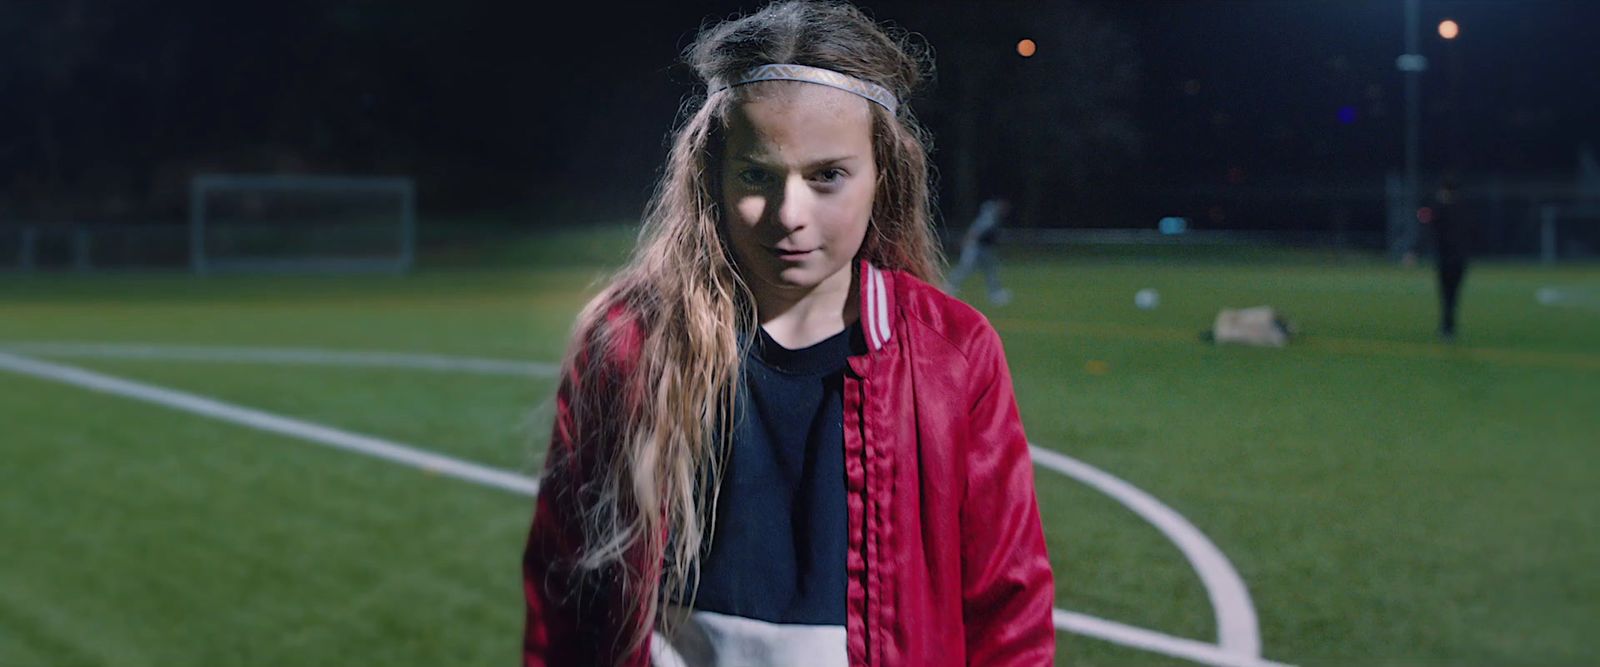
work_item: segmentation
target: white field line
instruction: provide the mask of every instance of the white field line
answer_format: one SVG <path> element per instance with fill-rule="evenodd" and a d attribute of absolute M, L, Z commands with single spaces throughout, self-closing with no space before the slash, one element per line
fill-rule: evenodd
<path fill-rule="evenodd" d="M 471 463 L 376 438 L 232 404 L 188 393 L 123 379 L 68 366 L 39 361 L 0 351 L 0 368 L 33 377 L 61 382 L 98 392 L 120 396 L 238 424 L 264 431 L 311 441 L 316 443 L 360 453 L 482 485 L 531 495 L 537 493 L 538 481 L 516 473 Z"/>
<path fill-rule="evenodd" d="M 1570 287 L 1546 286 L 1535 291 L 1535 299 L 1540 305 L 1562 307 L 1573 307 L 1581 309 L 1600 309 L 1600 288 L 1587 289 Z"/>
<path fill-rule="evenodd" d="M 1196 640 L 1175 637 L 1161 633 L 1064 610 L 1058 608 L 1053 611 L 1054 623 L 1056 628 L 1122 645 L 1217 667 L 1289 667 L 1283 664 L 1271 661 L 1252 655 L 1246 655 L 1224 650 L 1219 646 Z"/>
<path fill-rule="evenodd" d="M 1200 574 L 1217 616 L 1219 645 L 1182 638 L 1056 608 L 1053 625 L 1061 630 L 1218 667 L 1285 667 L 1259 657 L 1260 643 L 1254 610 L 1242 581 L 1223 555 L 1198 529 L 1153 497 L 1122 480 L 1065 455 L 1034 445 L 1029 445 L 1036 464 L 1078 480 L 1113 497 L 1151 523 L 1176 544 Z M 173 408 L 370 455 L 483 485 L 532 496 L 537 494 L 538 480 L 407 446 L 181 392 L 0 352 L 0 368 Z M 0 349 L 27 350 L 41 354 L 225 362 L 302 363 L 333 365 L 385 366 L 383 359 L 403 368 L 497 374 L 546 375 L 555 372 L 552 365 L 489 359 L 466 359 L 442 356 L 314 350 L 51 343 L 4 344 Z"/>
<path fill-rule="evenodd" d="M 1037 464 L 1074 478 L 1110 496 L 1152 524 L 1179 548 L 1200 576 L 1210 598 L 1216 618 L 1219 649 L 1228 654 L 1253 657 L 1260 655 L 1261 647 L 1257 617 L 1250 597 L 1242 579 L 1219 549 L 1198 529 L 1176 512 L 1152 496 L 1129 483 L 1080 461 L 1054 451 L 1030 444 L 1030 449 Z"/>
<path fill-rule="evenodd" d="M 555 377 L 559 368 L 552 364 L 496 359 L 421 354 L 300 348 L 270 348 L 52 342 L 0 342 L 0 351 L 55 357 L 82 357 L 234 363 L 249 363 L 396 368 L 491 375 Z"/>

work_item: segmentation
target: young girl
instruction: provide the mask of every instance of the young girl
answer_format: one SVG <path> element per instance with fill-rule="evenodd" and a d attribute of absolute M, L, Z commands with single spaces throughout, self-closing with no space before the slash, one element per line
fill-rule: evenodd
<path fill-rule="evenodd" d="M 924 135 L 903 103 L 925 74 L 918 52 L 847 5 L 787 1 L 704 30 L 686 55 L 707 88 L 677 132 L 635 256 L 580 316 L 558 394 L 556 423 L 524 561 L 526 665 L 1042 665 L 1054 662 L 1053 579 L 1043 539 L 1028 451 L 999 337 L 981 314 L 932 287 L 940 260 L 931 223 Z"/>

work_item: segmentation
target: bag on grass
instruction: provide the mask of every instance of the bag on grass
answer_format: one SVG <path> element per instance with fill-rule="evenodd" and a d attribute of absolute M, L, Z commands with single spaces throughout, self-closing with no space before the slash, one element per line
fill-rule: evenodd
<path fill-rule="evenodd" d="M 1218 343 L 1234 343 L 1259 346 L 1284 347 L 1294 333 L 1293 325 L 1282 317 L 1270 305 L 1237 309 L 1223 309 L 1218 313 L 1208 339 Z"/>

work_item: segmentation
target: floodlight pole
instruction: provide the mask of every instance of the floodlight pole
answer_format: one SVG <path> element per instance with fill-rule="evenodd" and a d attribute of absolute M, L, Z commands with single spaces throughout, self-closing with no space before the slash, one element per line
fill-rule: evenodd
<path fill-rule="evenodd" d="M 1405 179 L 1402 196 L 1404 220 L 1398 250 L 1401 255 L 1415 252 L 1419 235 L 1418 222 L 1415 214 L 1419 205 L 1420 122 L 1421 118 L 1420 85 L 1420 74 L 1428 68 L 1426 58 L 1420 54 L 1420 0 L 1406 0 L 1405 9 L 1406 32 L 1405 37 L 1405 52 L 1397 60 L 1397 68 L 1405 73 L 1406 121 L 1405 152 Z"/>

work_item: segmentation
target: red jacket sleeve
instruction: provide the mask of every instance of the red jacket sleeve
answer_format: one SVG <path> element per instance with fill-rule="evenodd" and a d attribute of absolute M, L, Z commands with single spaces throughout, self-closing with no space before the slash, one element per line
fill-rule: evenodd
<path fill-rule="evenodd" d="M 1055 636 L 1053 621 L 1054 582 L 1040 519 L 1031 460 L 999 334 L 986 322 L 968 354 L 972 379 L 968 437 L 965 444 L 966 488 L 961 511 L 964 620 L 969 664 L 991 666 L 1054 664 Z"/>
<path fill-rule="evenodd" d="M 524 667 L 552 667 L 599 664 L 598 657 L 590 653 L 596 644 L 583 634 L 583 604 L 594 600 L 585 600 L 571 563 L 581 544 L 582 535 L 575 503 L 578 481 L 574 477 L 572 402 L 573 384 L 570 377 L 563 380 L 556 399 L 556 421 L 546 458 L 533 520 L 523 557 L 523 580 L 526 603 L 526 618 L 523 649 Z"/>
<path fill-rule="evenodd" d="M 629 335 L 614 337 L 608 342 L 597 336 L 580 337 L 581 348 L 564 371 L 556 399 L 555 419 L 532 523 L 522 560 L 526 613 L 523 647 L 524 667 L 561 667 L 617 664 L 637 612 L 624 603 L 615 584 L 616 573 L 579 572 L 574 563 L 584 540 L 581 522 L 584 487 L 605 453 L 619 438 L 614 412 L 623 376 L 619 350 L 636 349 L 637 340 L 630 329 Z M 635 651 L 632 662 L 648 653 Z M 618 324 L 614 313 L 609 325 Z"/>

